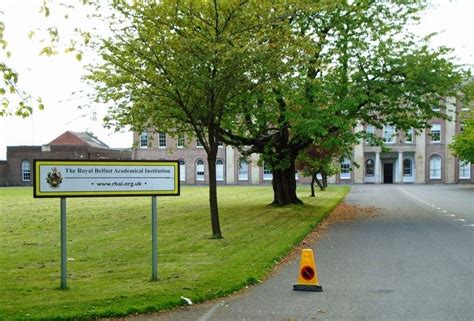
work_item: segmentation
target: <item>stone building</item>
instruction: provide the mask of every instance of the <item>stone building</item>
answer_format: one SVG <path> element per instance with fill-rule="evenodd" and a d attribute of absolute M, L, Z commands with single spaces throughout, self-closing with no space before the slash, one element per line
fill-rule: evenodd
<path fill-rule="evenodd" d="M 92 135 L 85 132 L 81 133 L 77 132 L 67 131 L 47 144 L 42 146 L 7 146 L 7 160 L 0 162 L 0 186 L 27 186 L 32 185 L 33 177 L 33 159 L 63 159 L 67 160 L 84 159 L 96 160 L 101 159 L 126 160 L 131 159 L 131 153 L 129 149 L 114 149 L 110 148 L 104 143 Z"/>
<path fill-rule="evenodd" d="M 416 134 L 413 130 L 404 133 L 391 126 L 385 126 L 381 129 L 361 125 L 354 129 L 357 131 L 366 130 L 384 138 L 386 148 L 390 148 L 390 152 L 382 153 L 380 147 L 371 146 L 364 141 L 354 147 L 352 160 L 346 159 L 341 164 L 341 173 L 328 180 L 333 183 L 428 183 L 470 183 L 474 182 L 472 175 L 472 164 L 462 162 L 453 156 L 448 146 L 453 140 L 453 136 L 461 131 L 463 126 L 462 119 L 469 110 L 463 107 L 459 99 L 449 98 L 437 108 L 451 116 L 451 120 L 433 119 L 430 127 Z M 179 160 L 180 164 L 181 182 L 185 184 L 206 184 L 208 180 L 206 152 L 198 142 L 182 135 L 177 137 L 173 137 L 163 132 L 146 131 L 141 133 L 133 132 L 133 138 L 132 159 Z M 219 149 L 216 162 L 217 182 L 223 184 L 261 184 L 270 183 L 272 179 L 272 173 L 264 166 L 258 166 L 259 155 L 254 154 L 244 160 L 237 150 L 229 146 L 222 145 Z M 309 178 L 299 176 L 297 172 L 296 176 L 299 182 L 309 183 Z M 359 167 L 352 166 L 353 161 L 360 165 Z"/>

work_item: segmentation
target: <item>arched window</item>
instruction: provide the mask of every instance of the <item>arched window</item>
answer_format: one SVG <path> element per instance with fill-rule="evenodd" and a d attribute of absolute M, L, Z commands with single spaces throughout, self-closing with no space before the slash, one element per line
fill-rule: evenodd
<path fill-rule="evenodd" d="M 21 166 L 22 164 L 22 181 L 26 182 L 31 180 L 31 171 L 30 162 L 27 160 L 23 160 Z"/>
<path fill-rule="evenodd" d="M 412 163 L 411 159 L 404 159 L 403 162 L 403 176 L 412 176 Z"/>
<path fill-rule="evenodd" d="M 366 176 L 374 176 L 374 161 L 372 159 L 368 159 L 367 161 L 366 159 L 365 166 Z"/>
<path fill-rule="evenodd" d="M 459 161 L 459 178 L 462 179 L 470 179 L 471 177 L 471 163 L 469 162 Z"/>
<path fill-rule="evenodd" d="M 248 180 L 248 163 L 245 159 L 241 159 L 239 160 L 238 175 L 238 180 Z"/>
<path fill-rule="evenodd" d="M 222 160 L 217 160 L 216 163 L 216 180 L 219 181 L 223 181 L 224 179 L 224 164 Z"/>
<path fill-rule="evenodd" d="M 196 161 L 196 181 L 204 181 L 205 179 L 204 161 L 200 159 Z"/>
<path fill-rule="evenodd" d="M 441 157 L 437 155 L 433 155 L 430 159 L 430 178 L 433 179 L 440 179 L 441 177 Z"/>
<path fill-rule="evenodd" d="M 343 179 L 350 179 L 351 177 L 350 169 L 351 165 L 350 159 L 345 158 L 341 163 L 341 169 L 340 178 Z"/>
<path fill-rule="evenodd" d="M 180 160 L 179 163 L 180 179 L 180 181 L 186 181 L 186 167 L 185 162 L 184 160 Z"/>
<path fill-rule="evenodd" d="M 263 172 L 263 180 L 272 180 L 273 178 L 273 177 L 272 173 L 270 169 L 267 165 L 267 164 L 264 163 Z"/>

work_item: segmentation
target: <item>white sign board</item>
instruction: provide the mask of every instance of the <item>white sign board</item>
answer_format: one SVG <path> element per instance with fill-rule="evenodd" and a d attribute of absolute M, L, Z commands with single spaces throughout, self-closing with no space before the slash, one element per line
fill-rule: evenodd
<path fill-rule="evenodd" d="M 159 195 L 179 195 L 180 190 L 179 181 L 179 165 L 177 161 L 94 161 L 72 160 L 34 160 L 34 197 L 71 197 L 94 196 L 136 196 Z"/>

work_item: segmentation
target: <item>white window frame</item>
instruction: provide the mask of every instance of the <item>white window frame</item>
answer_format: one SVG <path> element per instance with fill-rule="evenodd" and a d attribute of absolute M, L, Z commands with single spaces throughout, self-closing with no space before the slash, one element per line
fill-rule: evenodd
<path fill-rule="evenodd" d="M 205 169 L 204 165 L 205 165 L 204 161 L 202 159 L 198 159 L 196 162 L 196 181 L 205 181 Z"/>
<path fill-rule="evenodd" d="M 442 161 L 441 157 L 438 155 L 433 155 L 430 157 L 429 164 L 429 171 L 430 179 L 441 179 Z"/>
<path fill-rule="evenodd" d="M 411 177 L 413 174 L 413 163 L 412 159 L 408 158 L 404 158 L 406 159 L 403 159 L 403 165 L 402 163 L 403 171 L 403 176 L 407 177 Z M 409 167 L 405 166 L 407 161 L 409 162 Z M 407 173 L 408 172 L 410 173 Z"/>
<path fill-rule="evenodd" d="M 413 143 L 414 141 L 414 133 L 413 128 L 410 128 L 405 134 L 405 143 Z M 409 138 L 411 139 L 408 139 Z"/>
<path fill-rule="evenodd" d="M 350 168 L 351 164 L 350 159 L 346 158 L 341 162 L 341 166 L 340 179 L 343 180 L 350 180 L 351 178 L 351 173 Z"/>
<path fill-rule="evenodd" d="M 383 139 L 386 144 L 394 144 L 396 141 L 396 128 L 393 126 L 389 125 L 385 125 L 383 129 Z M 391 134 L 390 137 L 389 136 L 388 138 L 389 134 Z"/>
<path fill-rule="evenodd" d="M 139 140 L 140 144 L 140 148 L 148 148 L 148 134 L 145 130 L 144 132 L 140 133 Z"/>
<path fill-rule="evenodd" d="M 217 159 L 219 160 L 216 160 L 216 181 L 224 181 L 224 163 L 221 159 Z M 220 166 L 220 170 L 219 168 L 218 166 Z"/>
<path fill-rule="evenodd" d="M 166 133 L 164 132 L 159 132 L 158 135 L 158 147 L 162 149 L 165 148 L 166 148 Z"/>
<path fill-rule="evenodd" d="M 183 160 L 179 160 L 179 161 L 180 181 L 186 181 L 186 162 Z"/>
<path fill-rule="evenodd" d="M 185 142 L 185 138 L 184 134 L 178 134 L 177 139 L 177 148 L 184 148 Z"/>
<path fill-rule="evenodd" d="M 26 160 L 23 160 L 21 164 L 21 174 L 22 180 L 23 182 L 27 182 L 31 181 L 31 166 L 30 161 Z"/>
<path fill-rule="evenodd" d="M 433 124 L 431 125 L 430 134 L 430 142 L 433 143 L 441 143 L 441 124 Z M 437 137 L 438 135 L 438 139 L 436 139 L 433 137 L 434 132 L 435 133 Z"/>
<path fill-rule="evenodd" d="M 459 163 L 459 179 L 470 179 L 471 177 L 471 163 L 469 162 L 465 162 L 460 160 Z"/>
<path fill-rule="evenodd" d="M 249 166 L 248 162 L 244 159 L 240 159 L 238 163 L 238 180 L 241 181 L 248 181 L 249 177 L 248 173 L 249 171 Z"/>
<path fill-rule="evenodd" d="M 263 180 L 272 180 L 273 178 L 273 176 L 271 170 L 267 167 L 265 163 L 263 165 Z"/>
<path fill-rule="evenodd" d="M 204 148 L 200 141 L 198 140 L 200 139 L 196 139 L 196 148 Z"/>

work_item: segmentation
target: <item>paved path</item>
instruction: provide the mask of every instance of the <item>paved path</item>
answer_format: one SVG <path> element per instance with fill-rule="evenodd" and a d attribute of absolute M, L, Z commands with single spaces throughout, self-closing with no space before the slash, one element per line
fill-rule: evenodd
<path fill-rule="evenodd" d="M 380 185 L 354 185 L 351 192 L 346 199 L 346 203 L 364 206 L 374 206 L 380 209 L 377 217 L 336 224 L 332 226 L 326 236 L 313 246 L 317 258 L 318 276 L 323 289 L 322 293 L 300 292 L 291 291 L 299 268 L 297 260 L 283 266 L 275 276 L 241 294 L 214 302 L 193 306 L 156 316 L 140 316 L 132 320 L 221 320 L 280 320 L 284 321 L 325 320 L 474 320 L 474 186 Z"/>

